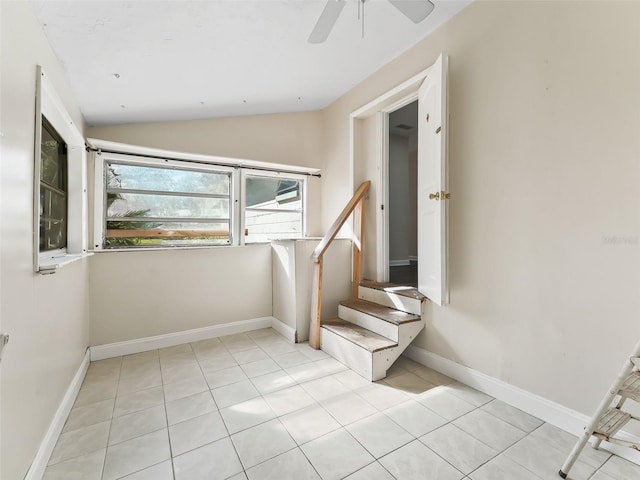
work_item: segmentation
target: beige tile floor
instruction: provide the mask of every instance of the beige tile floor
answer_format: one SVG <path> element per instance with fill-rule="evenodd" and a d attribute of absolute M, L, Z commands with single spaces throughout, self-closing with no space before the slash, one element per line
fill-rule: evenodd
<path fill-rule="evenodd" d="M 385 380 L 371 384 L 327 355 L 302 344 L 290 344 L 270 328 L 92 363 L 45 473 L 45 480 L 173 480 L 308 480 L 409 480 L 418 479 L 441 480 L 553 480 L 576 438 L 540 420 L 401 356 Z M 640 480 L 640 466 L 588 447 L 570 474 L 574 480 Z"/>

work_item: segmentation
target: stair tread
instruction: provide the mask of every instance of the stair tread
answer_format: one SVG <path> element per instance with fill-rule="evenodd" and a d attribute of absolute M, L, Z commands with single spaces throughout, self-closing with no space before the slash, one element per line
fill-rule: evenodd
<path fill-rule="evenodd" d="M 397 343 L 389 339 L 364 328 L 341 319 L 337 318 L 336 319 L 328 320 L 322 322 L 321 327 L 326 329 L 348 340 L 372 353 L 386 349 L 398 346 Z"/>
<path fill-rule="evenodd" d="M 421 316 L 408 313 L 365 300 L 357 299 L 340 301 L 340 305 L 374 316 L 380 319 L 397 325 L 420 320 Z"/>
<path fill-rule="evenodd" d="M 640 371 L 632 371 L 629 375 L 624 382 L 619 392 L 619 394 L 638 402 L 640 402 Z"/>
<path fill-rule="evenodd" d="M 632 417 L 629 413 L 623 411 L 617 408 L 609 408 L 600 419 L 594 433 L 608 437 L 618 432 Z"/>
<path fill-rule="evenodd" d="M 417 288 L 410 286 L 406 286 L 385 282 L 377 282 L 369 280 L 363 280 L 360 284 L 361 286 L 382 291 L 416 299 L 420 301 L 426 300 L 427 298 L 417 290 Z"/>

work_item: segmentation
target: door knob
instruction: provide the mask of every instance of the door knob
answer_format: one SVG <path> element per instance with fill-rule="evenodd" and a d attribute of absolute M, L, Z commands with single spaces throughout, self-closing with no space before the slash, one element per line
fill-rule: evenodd
<path fill-rule="evenodd" d="M 432 200 L 432 199 L 439 200 L 440 198 L 440 192 L 435 192 L 437 193 L 430 193 L 429 195 L 429 199 Z"/>

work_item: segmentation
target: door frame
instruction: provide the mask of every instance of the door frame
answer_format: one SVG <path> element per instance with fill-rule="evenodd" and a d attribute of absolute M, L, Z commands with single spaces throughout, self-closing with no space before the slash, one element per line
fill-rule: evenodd
<path fill-rule="evenodd" d="M 355 163 L 357 142 L 355 136 L 356 129 L 355 124 L 357 120 L 376 117 L 376 135 L 375 160 L 378 173 L 377 181 L 379 188 L 375 188 L 376 232 L 376 282 L 389 282 L 389 225 L 387 212 L 389 196 L 388 179 L 388 171 L 389 155 L 388 148 L 389 114 L 418 99 L 418 90 L 431 69 L 430 66 L 351 113 L 349 120 L 349 133 L 350 147 L 349 168 L 350 182 L 354 192 L 357 187 L 355 183 Z M 384 205 L 384 210 L 380 207 Z"/>

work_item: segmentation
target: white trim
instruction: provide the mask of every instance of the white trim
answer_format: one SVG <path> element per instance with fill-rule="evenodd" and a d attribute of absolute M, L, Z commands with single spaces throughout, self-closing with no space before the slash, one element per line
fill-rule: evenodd
<path fill-rule="evenodd" d="M 41 443 L 34 459 L 25 477 L 25 480 L 40 480 L 44 474 L 48 462 L 69 414 L 73 406 L 87 371 L 90 360 L 90 351 L 87 349 L 79 367 L 68 388 Z"/>
<path fill-rule="evenodd" d="M 409 261 L 412 262 L 416 262 L 418 261 L 418 257 L 413 255 L 409 255 L 408 258 Z"/>
<path fill-rule="evenodd" d="M 303 174 L 310 174 L 315 175 L 320 174 L 320 169 L 291 165 L 274 163 L 245 159 L 196 154 L 146 147 L 91 138 L 87 138 L 87 144 L 92 148 L 129 154 L 147 156 L 153 156 L 178 160 L 188 160 L 225 165 L 230 167 L 247 168 L 268 168 L 276 170 L 281 170 Z"/>
<path fill-rule="evenodd" d="M 371 101 L 351 113 L 351 118 L 365 118 L 377 112 L 383 104 L 393 109 L 397 109 L 411 102 L 405 100 L 412 95 L 414 90 L 417 91 L 419 86 L 429 73 L 431 66 L 419 72 L 407 80 L 399 84 L 395 87 Z M 407 102 L 403 104 L 404 100 Z"/>
<path fill-rule="evenodd" d="M 545 398 L 445 358 L 421 348 L 414 346 L 410 346 L 404 351 L 405 356 L 417 362 L 519 409 L 565 431 L 577 436 L 581 434 L 591 418 L 587 415 L 576 411 Z M 640 465 L 640 452 L 606 442 L 602 442 L 601 448 Z M 639 444 L 640 438 L 622 431 L 618 436 L 623 439 Z"/>
<path fill-rule="evenodd" d="M 410 264 L 410 260 L 408 259 L 404 259 L 400 260 L 389 260 L 388 265 L 390 266 L 388 267 L 401 266 L 409 266 Z"/>
<path fill-rule="evenodd" d="M 92 239 L 93 245 L 89 248 L 93 251 L 103 251 L 105 227 L 104 223 L 106 203 L 106 195 L 104 186 L 105 182 L 105 171 L 103 158 L 96 152 L 90 152 L 90 160 L 93 164 L 94 168 L 93 189 L 93 194 L 94 198 L 93 205 L 93 237 Z"/>
<path fill-rule="evenodd" d="M 274 318 L 270 316 L 238 321 L 183 331 L 102 345 L 90 347 L 91 361 L 99 360 L 148 351 L 212 338 L 271 327 Z"/>
<path fill-rule="evenodd" d="M 38 273 L 42 275 L 46 275 L 55 273 L 60 268 L 93 255 L 90 251 L 89 253 L 75 254 L 63 254 L 47 258 L 41 256 L 39 262 L 39 268 Z"/>
<path fill-rule="evenodd" d="M 376 113 L 376 132 L 383 132 L 383 134 L 377 138 L 378 147 L 376 153 L 376 162 L 378 166 L 379 177 L 376 198 L 377 203 L 375 207 L 378 212 L 380 227 L 376 229 L 377 241 L 377 266 L 376 279 L 380 282 L 388 282 L 390 277 L 390 259 L 388 235 L 389 227 L 389 190 L 388 186 L 389 170 L 389 114 L 381 110 Z"/>
<path fill-rule="evenodd" d="M 242 173 L 241 175 L 236 173 L 231 175 L 231 200 L 233 207 L 231 212 L 231 235 L 232 239 L 231 246 L 245 246 L 244 207 L 244 190 Z"/>
<path fill-rule="evenodd" d="M 57 269 L 69 263 L 70 258 L 52 261 L 50 257 L 63 257 L 69 254 L 73 256 L 86 254 L 88 247 L 87 161 L 84 140 L 79 128 L 75 124 L 51 82 L 39 64 L 36 69 L 34 159 L 33 184 L 33 260 L 34 272 L 45 274 L 55 273 Z M 40 251 L 39 245 L 40 235 L 40 173 L 41 163 L 42 117 L 45 117 L 67 146 L 67 184 L 66 188 L 67 200 L 67 247 L 54 251 Z"/>
<path fill-rule="evenodd" d="M 376 194 L 376 203 L 374 207 L 378 212 L 380 224 L 376 230 L 377 245 L 376 260 L 376 280 L 381 281 L 388 281 L 389 276 L 388 251 L 388 214 L 380 209 L 381 204 L 388 210 L 388 186 L 386 180 L 388 165 L 388 149 L 387 144 L 388 114 L 403 107 L 417 99 L 419 87 L 431 70 L 430 66 L 359 108 L 351 112 L 349 120 L 350 139 L 349 166 L 349 176 L 353 190 L 355 192 L 355 160 L 356 156 L 355 123 L 357 119 L 362 119 L 377 115 L 376 128 L 376 143 L 377 147 L 376 158 L 380 184 L 375 188 Z"/>
<path fill-rule="evenodd" d="M 296 343 L 297 331 L 293 328 L 280 320 L 274 317 L 272 317 L 271 327 L 277 332 L 285 338 L 291 342 Z"/>
<path fill-rule="evenodd" d="M 234 204 L 240 204 L 240 226 L 239 233 L 241 237 L 241 245 L 249 245 L 269 242 L 273 240 L 281 240 L 306 238 L 307 228 L 307 200 L 308 176 L 294 173 L 253 170 L 249 168 L 242 168 L 240 171 L 240 195 L 235 197 L 238 201 Z M 289 180 L 295 180 L 300 182 L 302 191 L 301 194 L 301 200 L 302 226 L 301 237 L 283 238 L 276 238 L 266 241 L 259 241 L 247 242 L 244 234 L 246 227 L 246 181 L 248 177 L 258 177 L 279 178 Z"/>

